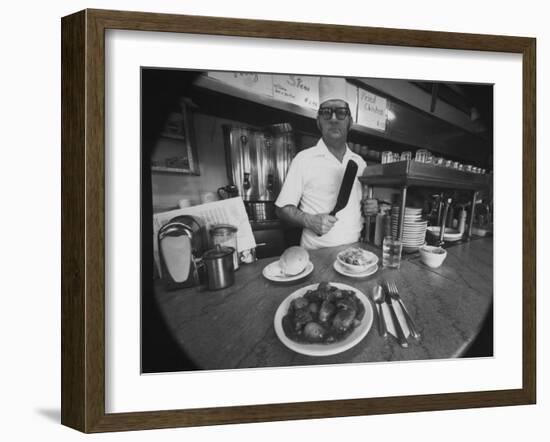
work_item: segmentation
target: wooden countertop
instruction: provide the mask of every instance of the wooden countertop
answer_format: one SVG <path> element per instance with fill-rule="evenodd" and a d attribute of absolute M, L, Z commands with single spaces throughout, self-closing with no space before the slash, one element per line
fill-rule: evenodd
<path fill-rule="evenodd" d="M 266 280 L 261 274 L 262 269 L 277 258 L 264 259 L 248 265 L 242 265 L 235 275 L 235 285 L 219 291 L 208 291 L 203 286 L 175 291 L 165 291 L 158 280 L 155 286 L 155 298 L 168 327 L 180 347 L 197 366 L 206 369 L 218 369 L 368 362 L 450 358 L 459 356 L 475 338 L 491 305 L 493 294 L 493 242 L 490 237 L 450 247 L 444 264 L 439 269 L 430 269 L 421 262 L 417 254 L 403 258 L 400 270 L 381 269 L 375 274 L 365 279 L 355 279 L 340 275 L 332 268 L 337 253 L 348 246 L 323 249 L 310 252 L 310 258 L 315 267 L 313 272 L 302 281 L 281 285 Z M 293 352 L 280 342 L 274 331 L 273 318 L 280 303 L 291 293 L 301 287 L 323 281 L 341 282 L 353 286 L 367 295 L 373 285 L 385 277 L 390 277 L 396 281 L 401 296 L 422 336 L 421 343 L 415 343 L 411 338 L 409 348 L 401 348 L 391 336 L 386 341 L 380 337 L 375 322 L 366 337 L 354 347 L 340 354 L 326 357 L 310 357 Z M 381 250 L 370 249 L 379 255 L 381 265 Z"/>

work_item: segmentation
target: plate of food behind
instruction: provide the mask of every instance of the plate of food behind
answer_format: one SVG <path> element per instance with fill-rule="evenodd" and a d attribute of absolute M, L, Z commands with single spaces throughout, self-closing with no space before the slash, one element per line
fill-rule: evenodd
<path fill-rule="evenodd" d="M 373 309 L 367 297 L 359 290 L 349 285 L 335 282 L 308 285 L 301 288 L 288 295 L 279 306 L 274 317 L 274 326 L 276 334 L 283 344 L 290 349 L 298 353 L 311 356 L 329 356 L 343 352 L 357 345 L 366 335 L 372 326 L 373 318 Z"/>

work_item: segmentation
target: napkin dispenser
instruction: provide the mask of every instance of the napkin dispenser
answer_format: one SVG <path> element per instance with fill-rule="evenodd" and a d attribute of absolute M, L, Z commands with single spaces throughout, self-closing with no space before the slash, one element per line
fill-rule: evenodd
<path fill-rule="evenodd" d="M 159 229 L 157 238 L 161 271 L 161 278 L 165 286 L 169 290 L 191 287 L 199 285 L 203 273 L 202 264 L 202 256 L 206 248 L 205 233 L 204 227 L 198 218 L 183 214 L 172 219 Z"/>

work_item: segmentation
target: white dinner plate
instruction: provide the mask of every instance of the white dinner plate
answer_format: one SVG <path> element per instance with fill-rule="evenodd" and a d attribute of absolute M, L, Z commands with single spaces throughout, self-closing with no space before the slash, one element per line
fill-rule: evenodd
<path fill-rule="evenodd" d="M 424 238 L 425 236 L 425 231 L 419 232 L 413 233 L 415 232 L 410 232 L 404 231 L 402 237 L 407 238 Z M 392 229 L 392 235 L 397 235 L 398 231 L 394 229 Z"/>
<path fill-rule="evenodd" d="M 420 211 L 418 212 L 405 212 L 405 217 L 418 217 L 422 216 L 422 212 Z M 392 211 L 391 214 L 393 216 L 399 216 L 400 212 L 398 211 Z"/>
<path fill-rule="evenodd" d="M 404 247 L 405 246 L 414 246 L 421 245 L 425 242 L 425 238 L 419 238 L 417 239 L 402 239 L 401 241 Z"/>
<path fill-rule="evenodd" d="M 403 236 L 409 236 L 414 238 L 423 236 L 427 233 L 425 232 L 427 231 L 423 230 L 415 232 L 407 231 L 408 230 L 403 230 Z M 395 235 L 397 234 L 397 229 L 392 229 L 392 234 Z"/>
<path fill-rule="evenodd" d="M 417 237 L 424 236 L 426 231 L 425 230 L 419 231 L 407 231 L 406 229 L 403 231 L 403 235 L 406 236 Z M 396 229 L 392 229 L 392 234 L 397 234 L 398 230 Z"/>
<path fill-rule="evenodd" d="M 409 221 L 405 220 L 404 222 L 404 226 L 417 227 L 421 227 L 426 228 L 427 226 L 427 222 L 417 221 Z M 394 226 L 398 226 L 398 224 L 399 224 L 397 220 L 394 220 L 390 223 Z"/>
<path fill-rule="evenodd" d="M 420 213 L 416 214 L 405 214 L 404 218 L 407 219 L 417 219 L 422 218 L 422 214 Z M 390 215 L 393 219 L 397 219 L 399 217 L 399 213 L 394 212 Z"/>
<path fill-rule="evenodd" d="M 336 259 L 333 266 L 336 271 L 342 275 L 354 278 L 364 278 L 372 275 L 378 271 L 378 265 L 376 264 L 369 266 L 365 271 L 361 272 L 350 272 L 344 268 L 344 266 Z"/>
<path fill-rule="evenodd" d="M 283 317 L 287 314 L 290 304 L 293 299 L 303 296 L 309 290 L 313 290 L 317 288 L 319 284 L 317 283 L 303 287 L 295 291 L 282 301 L 277 310 L 274 317 L 274 327 L 277 336 L 286 347 L 298 353 L 311 356 L 327 356 L 337 354 L 345 351 L 357 345 L 366 335 L 372 326 L 373 318 L 373 309 L 368 299 L 362 292 L 355 288 L 345 284 L 334 282 L 330 282 L 329 284 L 340 289 L 353 291 L 365 308 L 365 313 L 360 323 L 347 338 L 341 341 L 329 344 L 323 344 L 317 343 L 311 344 L 299 343 L 294 341 L 287 337 L 283 329 L 282 323 Z"/>
<path fill-rule="evenodd" d="M 405 211 L 405 216 L 417 216 L 421 215 L 422 211 L 420 210 L 416 211 Z M 397 215 L 401 212 L 398 210 L 393 210 L 391 211 L 392 215 Z"/>
<path fill-rule="evenodd" d="M 426 229 L 426 227 L 412 227 L 404 226 L 404 232 L 409 233 L 425 233 Z M 397 226 L 392 226 L 392 230 L 398 231 L 397 230 Z"/>
<path fill-rule="evenodd" d="M 421 224 L 426 223 L 427 225 L 427 222 L 423 220 L 421 216 L 420 216 L 416 218 L 404 218 L 404 223 L 413 224 Z M 391 220 L 392 223 L 398 223 L 399 221 L 400 220 L 396 217 L 392 217 Z"/>
<path fill-rule="evenodd" d="M 290 276 L 284 275 L 281 268 L 278 260 L 266 266 L 262 271 L 262 275 L 267 279 L 274 282 L 289 282 L 298 280 L 303 278 L 308 275 L 313 271 L 314 267 L 311 261 L 309 261 L 304 270 L 296 275 Z"/>
<path fill-rule="evenodd" d="M 420 223 L 424 224 L 425 222 L 427 225 L 427 220 L 424 219 L 423 220 L 421 215 L 417 216 L 419 217 L 406 217 L 404 218 L 404 222 L 413 223 Z M 398 222 L 399 220 L 400 219 L 396 216 L 392 216 L 391 219 L 392 222 Z"/>
<path fill-rule="evenodd" d="M 403 245 L 410 245 L 414 246 L 415 245 L 422 244 L 425 242 L 425 238 L 419 238 L 417 239 L 402 239 L 402 241 L 401 241 Z"/>
<path fill-rule="evenodd" d="M 406 208 L 405 206 L 405 212 L 418 212 L 422 211 L 422 208 L 418 208 L 412 207 L 407 206 Z M 400 207 L 398 206 L 392 206 L 392 210 L 395 211 L 399 211 L 400 209 Z"/>

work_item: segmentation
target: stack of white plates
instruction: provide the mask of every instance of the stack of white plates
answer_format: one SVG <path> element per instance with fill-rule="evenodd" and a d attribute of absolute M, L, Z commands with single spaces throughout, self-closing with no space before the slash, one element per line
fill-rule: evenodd
<path fill-rule="evenodd" d="M 407 251 L 414 251 L 416 250 L 425 243 L 425 239 L 427 226 L 427 221 L 422 219 L 422 209 L 417 208 L 405 207 L 403 235 L 402 238 L 403 248 Z M 391 220 L 392 234 L 394 237 L 398 237 L 399 216 L 400 208 L 393 206 L 391 213 Z"/>

